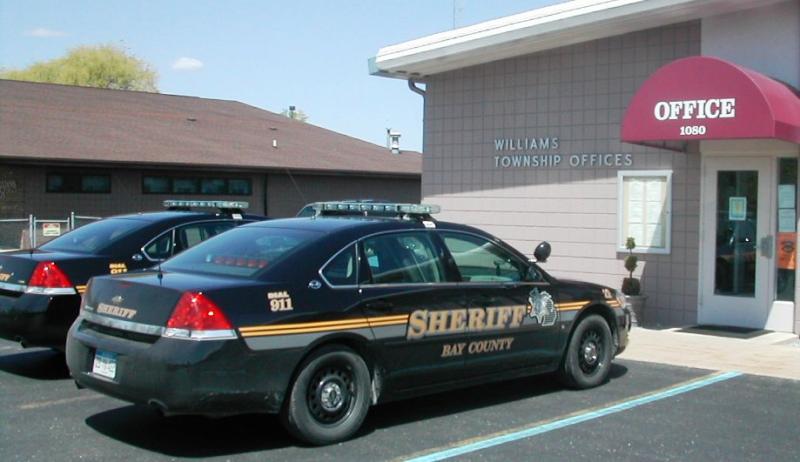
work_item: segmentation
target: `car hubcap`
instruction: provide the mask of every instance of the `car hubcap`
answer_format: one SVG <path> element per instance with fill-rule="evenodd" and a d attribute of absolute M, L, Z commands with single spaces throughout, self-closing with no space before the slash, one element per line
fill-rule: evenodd
<path fill-rule="evenodd" d="M 582 338 L 578 355 L 579 357 L 579 366 L 584 373 L 591 374 L 595 372 L 602 367 L 603 363 L 600 357 L 600 352 L 603 351 L 603 340 L 601 334 L 594 330 L 591 330 L 584 333 Z"/>
<path fill-rule="evenodd" d="M 325 424 L 334 424 L 344 419 L 350 412 L 356 393 L 352 371 L 344 366 L 328 366 L 317 371 L 309 387 L 307 396 L 308 408 L 313 418 L 318 421 Z"/>
<path fill-rule="evenodd" d="M 323 409 L 328 412 L 334 412 L 341 408 L 344 400 L 340 383 L 332 382 L 328 382 L 322 386 L 320 394 L 320 400 Z"/>
<path fill-rule="evenodd" d="M 587 364 L 592 365 L 596 363 L 598 358 L 597 349 L 597 344 L 591 342 L 584 346 L 584 360 Z"/>

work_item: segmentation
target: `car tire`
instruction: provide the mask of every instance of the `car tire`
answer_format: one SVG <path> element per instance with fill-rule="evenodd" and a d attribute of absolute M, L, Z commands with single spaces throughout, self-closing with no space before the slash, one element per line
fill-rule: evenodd
<path fill-rule="evenodd" d="M 607 379 L 611 367 L 613 339 L 609 325 L 601 315 L 592 314 L 583 318 L 573 332 L 563 359 L 559 377 L 566 386 L 577 389 L 591 388 L 601 384 Z"/>
<path fill-rule="evenodd" d="M 326 445 L 346 440 L 358 431 L 368 411 L 370 403 L 370 374 L 366 364 L 360 356 L 346 347 L 326 347 L 309 356 L 301 365 L 298 374 L 291 387 L 289 396 L 283 407 L 281 415 L 283 424 L 294 437 L 313 445 Z"/>

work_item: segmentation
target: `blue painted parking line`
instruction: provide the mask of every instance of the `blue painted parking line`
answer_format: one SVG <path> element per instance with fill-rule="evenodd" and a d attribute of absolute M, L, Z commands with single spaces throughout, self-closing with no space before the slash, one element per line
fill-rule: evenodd
<path fill-rule="evenodd" d="M 717 373 L 680 385 L 592 411 L 582 413 L 558 420 L 505 434 L 434 452 L 407 460 L 407 462 L 434 462 L 458 456 L 530 437 L 620 412 L 650 403 L 685 393 L 740 376 L 743 374 L 735 371 L 734 372 Z"/>

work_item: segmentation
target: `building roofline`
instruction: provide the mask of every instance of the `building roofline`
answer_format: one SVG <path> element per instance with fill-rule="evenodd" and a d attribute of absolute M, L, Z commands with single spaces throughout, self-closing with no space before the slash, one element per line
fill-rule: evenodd
<path fill-rule="evenodd" d="M 0 78 L 0 82 L 13 82 L 27 85 L 50 86 L 56 86 L 67 87 L 75 89 L 83 89 L 90 91 L 118 92 L 123 91 L 130 94 L 149 95 L 159 97 L 182 98 L 203 101 L 215 101 L 229 103 L 238 103 L 261 109 L 255 106 L 235 100 L 218 98 L 213 98 L 190 95 L 185 95 L 169 93 L 164 93 L 157 91 L 153 92 L 140 90 L 115 89 L 113 88 L 95 87 L 84 85 L 65 84 L 59 83 L 29 81 L 16 79 Z"/>
<path fill-rule="evenodd" d="M 48 162 L 102 162 L 108 165 L 126 165 L 131 162 L 143 166 L 162 166 L 279 171 L 287 168 L 292 171 L 323 172 L 352 175 L 367 174 L 389 177 L 420 178 L 422 154 L 410 150 L 401 155 L 394 155 L 389 148 L 317 125 L 299 121 L 238 101 L 163 94 L 0 79 L 0 112 L 4 121 L 0 126 L 0 160 L 23 159 Z"/>
<path fill-rule="evenodd" d="M 288 171 L 293 174 L 327 176 L 347 176 L 416 179 L 421 178 L 421 172 L 392 172 L 388 171 L 316 169 L 289 167 L 264 167 L 237 166 L 218 164 L 192 164 L 190 172 L 205 171 L 236 173 L 268 173 L 283 174 Z M 43 158 L 39 157 L 35 158 L 29 157 L 0 155 L 0 164 L 11 164 L 29 166 L 48 166 L 58 168 L 78 168 L 82 167 L 97 168 L 107 168 L 120 167 L 141 170 L 181 170 L 186 171 L 187 164 L 181 163 L 129 161 L 95 160 L 70 159 L 54 157 Z M 414 151 L 405 151 L 406 155 L 422 156 Z"/>
<path fill-rule="evenodd" d="M 430 75 L 588 41 L 691 20 L 759 7 L 786 0 L 762 0 L 756 3 L 749 0 L 573 0 L 444 32 L 381 48 L 376 55 L 368 61 L 369 72 L 373 75 L 406 79 L 423 79 Z"/>

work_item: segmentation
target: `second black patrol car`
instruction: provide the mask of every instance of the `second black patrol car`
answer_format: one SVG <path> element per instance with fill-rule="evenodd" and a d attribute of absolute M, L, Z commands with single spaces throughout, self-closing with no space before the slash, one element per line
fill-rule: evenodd
<path fill-rule="evenodd" d="M 250 412 L 279 413 L 290 433 L 311 444 L 327 444 L 351 437 L 359 428 L 371 405 L 414 395 L 524 375 L 557 371 L 565 384 L 582 389 L 605 382 L 612 358 L 626 347 L 631 318 L 622 298 L 613 289 L 592 284 L 555 279 L 513 248 L 477 228 L 432 220 L 433 205 L 340 202 L 316 204 L 316 217 L 277 220 L 244 225 L 205 242 L 165 262 L 158 271 L 92 278 L 79 316 L 69 332 L 66 361 L 77 384 L 132 402 L 147 404 L 169 414 L 225 415 Z M 546 260 L 550 248 L 545 242 L 536 249 L 537 260 Z"/>
<path fill-rule="evenodd" d="M 43 346 L 63 350 L 68 329 L 77 316 L 81 297 L 89 278 L 95 275 L 124 273 L 152 266 L 206 239 L 243 223 L 265 218 L 242 214 L 249 204 L 239 201 L 215 201 L 169 200 L 163 203 L 170 210 L 115 216 L 88 224 L 67 233 L 37 248 L 0 254 L 0 337 L 19 342 L 24 346 Z M 200 208 L 216 208 L 218 212 L 191 211 L 191 207 Z"/>

